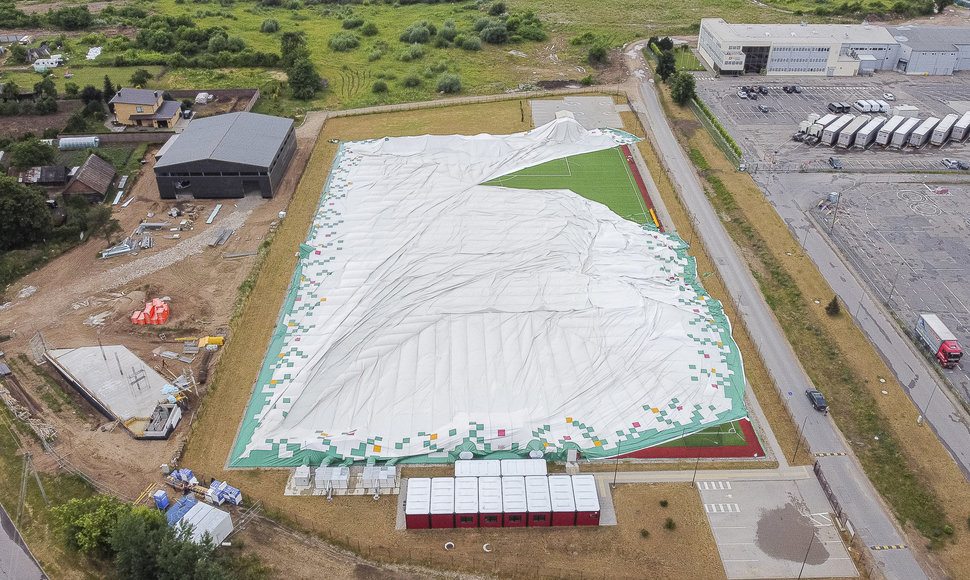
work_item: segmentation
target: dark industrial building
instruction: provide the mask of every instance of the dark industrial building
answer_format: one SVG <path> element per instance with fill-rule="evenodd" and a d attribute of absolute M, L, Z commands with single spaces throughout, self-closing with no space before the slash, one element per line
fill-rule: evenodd
<path fill-rule="evenodd" d="M 265 198 L 273 197 L 295 153 L 296 141 L 292 120 L 283 118 L 244 112 L 238 112 L 193 120 L 183 132 L 170 139 L 154 168 L 161 199 L 173 199 L 181 195 L 190 195 L 196 198 L 239 198 L 258 191 Z"/>

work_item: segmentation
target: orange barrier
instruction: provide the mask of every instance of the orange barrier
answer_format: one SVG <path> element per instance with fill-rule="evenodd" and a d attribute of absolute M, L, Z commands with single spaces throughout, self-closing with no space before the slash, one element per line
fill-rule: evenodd
<path fill-rule="evenodd" d="M 169 318 L 170 310 L 169 305 L 160 299 L 156 298 L 147 303 L 143 311 L 137 311 L 132 314 L 131 318 L 131 322 L 138 325 L 156 325 L 165 324 Z"/>

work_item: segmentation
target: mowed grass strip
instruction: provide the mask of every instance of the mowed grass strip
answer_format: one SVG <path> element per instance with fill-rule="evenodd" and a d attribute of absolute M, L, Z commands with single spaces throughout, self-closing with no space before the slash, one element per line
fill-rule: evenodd
<path fill-rule="evenodd" d="M 794 238 L 785 223 L 766 203 L 762 192 L 748 175 L 737 172 L 718 150 L 707 133 L 687 109 L 667 107 L 689 148 L 696 148 L 712 169 L 705 173 L 709 195 L 733 239 L 739 244 L 769 304 L 812 381 L 829 398 L 831 413 L 878 491 L 889 502 L 900 521 L 911 525 L 927 538 L 927 547 L 936 549 L 952 577 L 970 577 L 970 562 L 960 556 L 959 536 L 966 536 L 966 528 L 953 522 L 967 523 L 970 512 L 970 484 L 929 428 L 916 428 L 917 412 L 874 347 L 846 313 L 834 318 L 825 314 L 824 307 L 834 292 Z M 913 538 L 910 543 L 920 546 L 921 542 Z"/>
<path fill-rule="evenodd" d="M 653 222 L 646 211 L 627 162 L 619 147 L 549 161 L 490 181 L 485 184 L 514 188 L 540 190 L 545 189 L 568 189 L 585 198 L 604 204 L 621 217 L 642 224 Z"/>

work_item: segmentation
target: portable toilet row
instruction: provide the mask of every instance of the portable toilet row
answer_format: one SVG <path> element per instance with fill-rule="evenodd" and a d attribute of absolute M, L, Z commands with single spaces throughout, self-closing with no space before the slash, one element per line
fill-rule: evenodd
<path fill-rule="evenodd" d="M 481 460 L 455 460 L 455 477 L 482 477 L 524 475 L 547 475 L 547 465 L 544 459 L 531 458 L 525 459 Z"/>
<path fill-rule="evenodd" d="M 593 526 L 599 524 L 600 508 L 594 476 L 587 475 L 511 475 L 507 476 L 412 478 L 408 480 L 405 502 L 406 525 L 407 529 L 499 527 Z"/>

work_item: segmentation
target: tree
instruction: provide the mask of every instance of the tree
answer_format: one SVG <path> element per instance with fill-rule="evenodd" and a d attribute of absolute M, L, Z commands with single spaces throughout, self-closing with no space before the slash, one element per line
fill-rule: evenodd
<path fill-rule="evenodd" d="M 116 92 L 114 85 L 108 75 L 105 75 L 103 82 L 102 97 L 105 103 L 108 103 L 112 99 Z"/>
<path fill-rule="evenodd" d="M 114 529 L 120 516 L 130 510 L 130 504 L 121 504 L 114 496 L 99 495 L 84 499 L 71 499 L 65 504 L 53 507 L 51 511 L 55 518 L 57 528 L 64 535 L 68 547 L 84 554 L 102 558 L 110 557 L 113 552 L 111 542 Z"/>
<path fill-rule="evenodd" d="M 65 96 L 70 99 L 74 99 L 78 98 L 80 91 L 80 87 L 76 83 L 70 82 L 66 82 L 64 86 Z"/>
<path fill-rule="evenodd" d="M 55 151 L 53 147 L 35 138 L 31 138 L 14 144 L 10 149 L 12 166 L 24 168 L 42 165 L 48 165 L 53 162 Z"/>
<path fill-rule="evenodd" d="M 10 53 L 8 65 L 18 63 L 26 63 L 28 54 L 27 48 L 24 46 L 19 44 L 15 44 L 10 47 Z"/>
<path fill-rule="evenodd" d="M 672 52 L 668 50 L 666 51 L 662 51 L 658 58 L 658 62 L 656 72 L 665 83 L 669 77 L 676 71 L 676 61 Z"/>
<path fill-rule="evenodd" d="M 86 105 L 92 102 L 98 102 L 102 100 L 102 92 L 92 85 L 88 85 L 83 88 L 81 92 L 81 96 L 82 102 Z"/>
<path fill-rule="evenodd" d="M 608 51 L 604 45 L 597 43 L 590 47 L 587 56 L 587 62 L 590 64 L 605 63 L 608 59 Z"/>
<path fill-rule="evenodd" d="M 6 101 L 13 101 L 15 102 L 19 100 L 20 88 L 13 80 L 7 80 L 3 85 L 2 90 L 0 90 L 0 96 Z"/>
<path fill-rule="evenodd" d="M 153 74 L 145 69 L 137 69 L 132 75 L 129 80 L 133 86 L 141 87 L 145 86 L 150 79 L 154 78 Z"/>
<path fill-rule="evenodd" d="M 46 96 L 57 98 L 57 89 L 52 79 L 48 76 L 34 85 L 34 89 L 35 95 L 39 97 Z"/>
<path fill-rule="evenodd" d="M 87 121 L 83 113 L 83 110 L 78 110 L 70 116 L 66 122 L 64 129 L 64 133 L 79 133 L 86 132 L 87 128 Z"/>
<path fill-rule="evenodd" d="M 158 578 L 163 567 L 174 564 L 157 560 L 160 548 L 167 535 L 171 535 L 165 518 L 160 512 L 142 507 L 135 507 L 117 518 L 116 524 L 112 530 L 110 544 L 115 553 L 114 560 L 116 570 L 120 578 L 127 579 Z"/>
<path fill-rule="evenodd" d="M 320 88 L 321 78 L 312 62 L 307 58 L 304 57 L 294 62 L 292 66 L 287 70 L 288 80 L 293 93 L 294 98 L 302 100 L 310 100 Z"/>
<path fill-rule="evenodd" d="M 260 28 L 260 32 L 269 34 L 277 32 L 279 28 L 279 22 L 274 19 L 265 19 L 262 23 Z"/>
<path fill-rule="evenodd" d="M 444 93 L 457 93 L 461 91 L 461 79 L 459 75 L 455 74 L 443 74 L 438 78 L 437 87 L 437 91 Z"/>
<path fill-rule="evenodd" d="M 837 296 L 834 296 L 832 300 L 826 305 L 825 310 L 828 315 L 833 316 L 838 316 L 841 311 L 841 307 Z"/>
<path fill-rule="evenodd" d="M 38 188 L 33 188 L 17 182 L 14 178 L 0 176 L 0 250 L 4 251 L 24 246 L 41 241 L 48 235 L 52 226 L 51 215 L 46 203 L 46 194 Z"/>
<path fill-rule="evenodd" d="M 302 32 L 285 32 L 280 36 L 281 50 L 281 64 L 284 69 L 290 69 L 297 61 L 309 58 L 309 51 L 307 47 L 305 34 Z"/>
<path fill-rule="evenodd" d="M 662 51 L 668 51 L 672 50 L 674 45 L 672 40 L 668 37 L 663 37 L 665 38 L 660 39 L 657 43 L 658 48 Z"/>
<path fill-rule="evenodd" d="M 684 106 L 695 97 L 696 81 L 693 75 L 683 71 L 681 71 L 672 75 L 669 79 L 669 84 L 672 98 L 679 106 Z"/>

